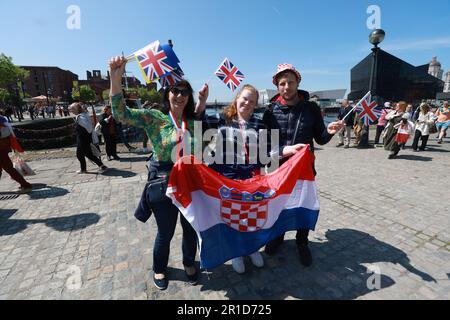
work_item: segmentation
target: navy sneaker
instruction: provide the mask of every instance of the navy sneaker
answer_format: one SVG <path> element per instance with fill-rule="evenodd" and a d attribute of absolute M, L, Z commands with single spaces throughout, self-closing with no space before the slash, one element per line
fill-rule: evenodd
<path fill-rule="evenodd" d="M 166 290 L 168 286 L 168 280 L 166 275 L 164 279 L 157 279 L 156 280 L 155 275 L 153 275 L 153 281 L 155 286 L 160 290 Z"/>

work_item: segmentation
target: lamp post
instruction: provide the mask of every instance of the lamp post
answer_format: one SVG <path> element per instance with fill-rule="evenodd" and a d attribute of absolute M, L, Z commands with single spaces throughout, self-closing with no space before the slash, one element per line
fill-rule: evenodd
<path fill-rule="evenodd" d="M 371 70 L 369 86 L 369 90 L 371 91 L 372 99 L 377 100 L 377 74 L 378 72 L 377 61 L 380 48 L 377 46 L 385 39 L 385 34 L 384 30 L 380 29 L 375 29 L 369 36 L 369 42 L 375 46 L 372 49 L 372 66 Z M 364 125 L 362 132 L 361 140 L 358 147 L 369 147 L 369 126 Z"/>

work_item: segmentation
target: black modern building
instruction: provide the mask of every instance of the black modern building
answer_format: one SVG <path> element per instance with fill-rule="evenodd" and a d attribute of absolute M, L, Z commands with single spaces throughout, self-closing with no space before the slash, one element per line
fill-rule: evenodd
<path fill-rule="evenodd" d="M 437 94 L 443 91 L 444 82 L 428 73 L 429 64 L 416 67 L 382 50 L 379 50 L 377 63 L 375 92 L 371 92 L 373 96 L 377 96 L 380 101 L 405 101 L 411 103 L 418 103 L 425 99 L 435 99 Z M 354 67 L 351 69 L 351 92 L 347 98 L 356 101 L 362 98 L 369 90 L 370 77 L 373 59 L 372 54 L 370 54 Z"/>

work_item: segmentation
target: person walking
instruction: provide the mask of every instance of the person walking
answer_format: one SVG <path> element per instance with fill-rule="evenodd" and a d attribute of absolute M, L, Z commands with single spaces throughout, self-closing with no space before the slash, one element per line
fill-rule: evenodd
<path fill-rule="evenodd" d="M 398 126 L 395 126 L 402 122 L 402 118 L 406 111 L 407 104 L 403 100 L 397 103 L 396 109 L 392 111 L 385 117 L 388 122 L 386 129 L 386 133 L 384 139 L 384 146 L 385 150 L 390 151 L 388 159 L 395 159 L 398 154 L 400 150 L 400 145 L 396 139 L 398 131 Z"/>
<path fill-rule="evenodd" d="M 413 143 L 412 148 L 415 151 L 425 151 L 429 137 L 430 131 L 430 126 L 434 124 L 435 118 L 434 114 L 430 110 L 430 106 L 423 102 L 420 106 L 420 111 L 415 127 L 415 134 Z M 421 144 L 420 148 L 418 148 L 419 140 L 421 140 Z"/>
<path fill-rule="evenodd" d="M 9 157 L 9 154 L 13 149 L 18 152 L 23 152 L 23 150 L 18 144 L 16 139 L 12 128 L 6 117 L 0 115 L 0 176 L 2 175 L 2 171 L 5 170 L 10 176 L 14 180 L 20 184 L 20 188 L 16 192 L 20 194 L 28 193 L 32 191 L 32 185 L 24 179 L 20 173 L 15 169 L 11 160 Z"/>
<path fill-rule="evenodd" d="M 111 106 L 108 105 L 103 108 L 102 120 L 99 122 L 101 126 L 102 130 L 102 135 L 103 135 L 106 147 L 106 151 L 108 160 L 121 160 L 117 154 L 117 145 L 118 127 L 116 121 L 112 115 Z"/>
<path fill-rule="evenodd" d="M 92 152 L 91 146 L 92 142 L 92 135 L 94 131 L 93 125 L 91 119 L 89 115 L 85 110 L 80 103 L 73 103 L 69 108 L 70 112 L 76 115 L 76 125 L 77 147 L 77 158 L 80 163 L 80 170 L 76 173 L 83 174 L 87 173 L 87 169 L 86 162 L 85 158 L 87 158 L 97 165 L 100 173 L 104 173 L 108 169 L 99 158 L 96 157 Z"/>

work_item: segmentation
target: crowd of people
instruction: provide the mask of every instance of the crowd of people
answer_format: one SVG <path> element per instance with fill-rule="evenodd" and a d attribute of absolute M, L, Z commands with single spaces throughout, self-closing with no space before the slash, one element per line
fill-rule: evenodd
<path fill-rule="evenodd" d="M 47 118 L 55 118 L 59 116 L 61 118 L 70 116 L 68 104 L 52 104 L 48 105 L 41 102 L 34 103 L 28 103 L 22 106 L 17 107 L 10 105 L 6 105 L 1 108 L 2 115 L 6 117 L 10 123 L 14 123 L 14 119 L 20 122 L 26 119 L 24 116 L 28 114 L 29 119 L 32 120 L 38 119 L 40 117 L 44 119 Z"/>
<path fill-rule="evenodd" d="M 380 138 L 385 149 L 390 152 L 388 159 L 395 159 L 401 150 L 405 148 L 405 144 L 412 138 L 412 148 L 414 152 L 426 151 L 428 142 L 430 135 L 436 133 L 437 144 L 442 144 L 444 138 L 450 125 L 450 109 L 448 101 L 444 101 L 441 106 L 432 106 L 424 101 L 414 109 L 414 106 L 403 101 L 395 103 L 389 101 L 384 103 L 381 115 L 376 125 L 375 145 L 380 147 Z M 361 140 L 362 128 L 365 125 L 359 117 L 353 105 L 348 100 L 344 100 L 339 111 L 338 119 L 345 119 L 345 127 L 339 133 L 339 143 L 335 146 L 340 147 L 349 148 L 352 137 L 352 132 L 355 136 L 354 146 L 358 147 Z"/>

